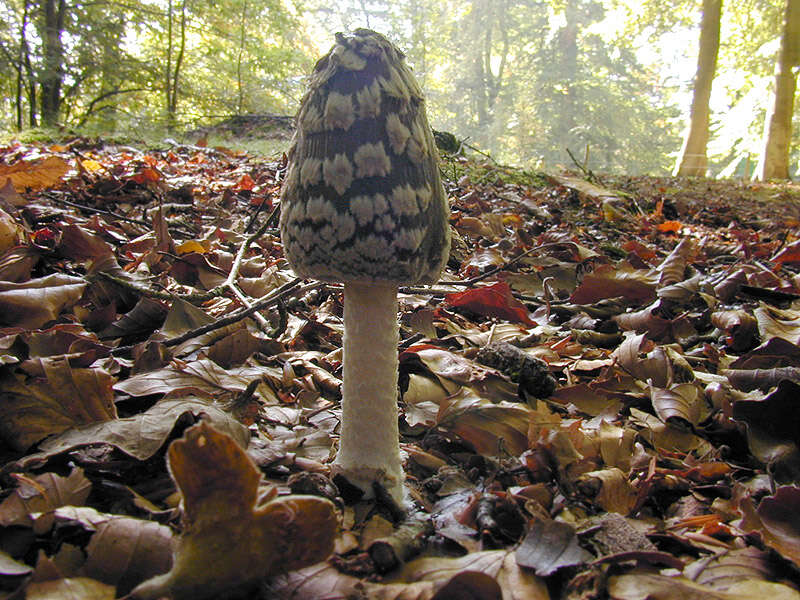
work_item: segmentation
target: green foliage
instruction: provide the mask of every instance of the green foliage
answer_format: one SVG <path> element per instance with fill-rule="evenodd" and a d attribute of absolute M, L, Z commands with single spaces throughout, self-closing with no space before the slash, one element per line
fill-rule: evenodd
<path fill-rule="evenodd" d="M 432 126 L 451 132 L 500 161 L 541 169 L 575 168 L 568 150 L 589 170 L 660 174 L 669 171 L 678 149 L 693 77 L 701 2 L 672 0 L 347 0 L 331 3 L 325 0 L 107 0 L 83 3 L 65 2 L 58 45 L 45 45 L 45 7 L 58 8 L 62 0 L 0 0 L 0 108 L 0 130 L 16 130 L 18 115 L 23 128 L 40 125 L 46 108 L 43 93 L 48 77 L 58 79 L 56 124 L 90 133 L 160 138 L 168 126 L 173 134 L 216 123 L 231 115 L 266 113 L 293 114 L 302 95 L 305 75 L 331 42 L 335 31 L 367 26 L 382 31 L 404 49 L 426 94 Z M 745 0 L 723 5 L 722 42 L 712 96 L 711 140 L 708 148 L 713 173 L 737 174 L 747 160 L 756 163 L 780 34 L 784 0 Z M 686 41 L 681 48 L 670 42 L 678 34 Z M 795 126 L 795 149 L 800 126 Z"/>

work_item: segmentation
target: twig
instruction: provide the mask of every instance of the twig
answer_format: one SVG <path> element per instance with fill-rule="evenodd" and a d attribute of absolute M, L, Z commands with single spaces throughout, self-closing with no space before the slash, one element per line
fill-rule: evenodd
<path fill-rule="evenodd" d="M 250 298 L 242 292 L 236 284 L 237 279 L 243 258 L 253 242 L 262 236 L 269 227 L 273 218 L 277 211 L 276 207 L 269 217 L 256 232 L 250 235 L 241 246 L 238 251 L 225 282 L 219 287 L 230 289 L 234 295 L 245 307 L 249 307 L 251 304 Z M 255 313 L 253 316 L 262 331 L 269 331 L 270 325 L 262 315 Z"/>
<path fill-rule="evenodd" d="M 426 539 L 433 531 L 433 525 L 430 517 L 421 513 L 417 513 L 408 517 L 390 536 L 378 539 L 371 543 L 367 550 L 379 572 L 386 573 L 393 570 L 408 559 L 419 553 L 425 545 Z"/>
<path fill-rule="evenodd" d="M 211 323 L 186 332 L 180 335 L 161 342 L 168 347 L 178 345 L 190 339 L 230 325 L 250 316 L 254 313 L 282 300 L 288 296 L 297 293 L 303 293 L 325 285 L 324 282 L 315 282 L 304 286 L 298 287 L 303 280 L 296 278 L 273 291 L 247 308 L 240 309 Z M 112 350 L 112 355 L 124 354 L 131 351 L 135 346 L 122 346 Z"/>
<path fill-rule="evenodd" d="M 574 163 L 582 172 L 586 178 L 588 180 L 594 183 L 598 183 L 599 181 L 596 175 L 589 169 L 587 169 L 585 164 L 580 164 L 575 157 L 569 148 L 566 148 L 566 151 Z M 587 161 L 588 159 L 588 146 L 587 148 Z"/>
<path fill-rule="evenodd" d="M 220 286 L 203 293 L 196 293 L 180 294 L 157 290 L 140 284 L 130 280 L 115 276 L 108 272 L 99 272 L 94 276 L 105 279 L 119 286 L 140 296 L 168 301 L 172 301 L 178 298 L 194 303 L 204 302 L 224 295 L 224 288 Z"/>
<path fill-rule="evenodd" d="M 53 201 L 84 211 L 95 214 L 99 214 L 108 216 L 118 220 L 124 221 L 148 227 L 152 227 L 152 224 L 146 221 L 128 217 L 109 211 L 72 202 L 68 200 L 60 198 L 56 195 L 51 193 L 45 193 L 44 196 Z"/>

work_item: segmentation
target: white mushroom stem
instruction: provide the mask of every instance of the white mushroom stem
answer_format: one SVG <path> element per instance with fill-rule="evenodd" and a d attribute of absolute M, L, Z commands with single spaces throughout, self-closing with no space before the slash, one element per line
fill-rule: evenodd
<path fill-rule="evenodd" d="M 376 481 L 382 484 L 396 502 L 401 502 L 403 495 L 403 476 L 399 447 L 397 396 L 398 360 L 397 285 L 346 283 L 344 290 L 344 322 L 342 416 L 339 448 L 336 463 L 347 480 L 365 491 L 368 498 L 372 495 L 372 483 Z"/>

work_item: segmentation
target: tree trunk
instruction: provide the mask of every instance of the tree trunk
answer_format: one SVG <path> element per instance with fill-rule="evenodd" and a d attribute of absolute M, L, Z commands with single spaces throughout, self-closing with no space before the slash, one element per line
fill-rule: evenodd
<path fill-rule="evenodd" d="M 61 103 L 61 91 L 64 74 L 64 50 L 61 38 L 63 33 L 66 8 L 65 0 L 44 0 L 41 7 L 42 12 L 40 25 L 43 49 L 42 69 L 40 73 L 40 96 L 42 125 L 51 127 L 57 124 L 59 111 Z"/>
<path fill-rule="evenodd" d="M 673 174 L 687 176 L 704 176 L 707 171 L 707 156 L 706 152 L 709 135 L 709 102 L 716 66 L 720 40 L 721 0 L 703 0 L 703 12 L 701 24 L 697 70 L 694 82 L 693 98 L 690 111 L 690 123 Z"/>
<path fill-rule="evenodd" d="M 789 179 L 789 160 L 794 100 L 797 78 L 794 72 L 794 67 L 800 64 L 800 0 L 787 0 L 783 30 L 780 50 L 775 70 L 775 91 L 772 104 L 767 113 L 764 126 L 763 149 L 754 176 L 758 180 Z"/>
<path fill-rule="evenodd" d="M 247 0 L 243 1 L 240 29 L 239 49 L 237 59 L 237 87 L 238 91 L 237 108 L 237 115 L 242 115 L 244 108 L 244 90 L 242 70 L 242 65 L 246 44 L 246 33 L 247 13 L 248 5 Z"/>
<path fill-rule="evenodd" d="M 186 38 L 186 27 L 187 11 L 186 0 L 182 1 L 181 8 L 180 33 L 180 43 L 173 70 L 171 74 L 171 79 L 168 83 L 171 93 L 168 108 L 168 127 L 171 132 L 175 129 L 177 122 L 177 114 L 178 92 L 180 73 L 185 52 Z"/>

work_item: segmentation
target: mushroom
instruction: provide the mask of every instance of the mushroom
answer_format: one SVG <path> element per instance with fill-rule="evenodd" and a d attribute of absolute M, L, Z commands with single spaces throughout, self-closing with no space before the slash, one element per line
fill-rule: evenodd
<path fill-rule="evenodd" d="M 280 230 L 286 259 L 299 276 L 344 284 L 344 320 L 342 413 L 339 446 L 334 468 L 370 498 L 377 482 L 399 503 L 403 497 L 403 473 L 399 447 L 397 396 L 398 345 L 397 286 L 436 281 L 450 252 L 449 209 L 438 171 L 438 153 L 426 116 L 423 95 L 400 50 L 379 33 L 361 28 L 350 35 L 338 34 L 331 51 L 317 62 L 297 116 L 297 128 L 288 156 L 288 168 L 281 194 Z"/>

